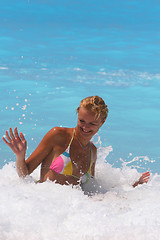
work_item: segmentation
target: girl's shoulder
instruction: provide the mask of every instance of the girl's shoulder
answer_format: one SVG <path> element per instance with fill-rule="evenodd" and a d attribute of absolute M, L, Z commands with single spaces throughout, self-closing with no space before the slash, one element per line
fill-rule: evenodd
<path fill-rule="evenodd" d="M 51 129 L 45 136 L 45 138 L 46 138 L 53 143 L 54 142 L 57 144 L 55 145 L 63 146 L 69 142 L 72 136 L 73 132 L 73 128 L 56 127 L 55 127 Z"/>
<path fill-rule="evenodd" d="M 66 138 L 65 137 L 65 136 L 69 136 L 72 135 L 73 131 L 73 128 L 59 127 L 53 127 L 48 133 L 49 135 L 58 137 L 59 136 Z"/>

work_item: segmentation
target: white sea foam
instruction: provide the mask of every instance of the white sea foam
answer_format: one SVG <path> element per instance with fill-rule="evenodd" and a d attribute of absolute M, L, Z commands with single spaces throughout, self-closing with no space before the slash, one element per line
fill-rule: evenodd
<path fill-rule="evenodd" d="M 73 240 L 114 240 L 118 239 L 123 240 L 125 239 L 130 240 L 146 240 L 159 239 L 160 229 L 160 176 L 156 174 L 152 175 L 148 184 L 141 185 L 136 188 L 132 188 L 132 183 L 139 177 L 139 173 L 135 169 L 125 166 L 121 168 L 113 168 L 111 165 L 104 162 L 106 155 L 111 149 L 111 147 L 105 149 L 101 149 L 98 154 L 98 159 L 96 169 L 96 176 L 92 186 L 92 194 L 85 194 L 91 186 L 91 181 L 85 186 L 84 193 L 79 187 L 63 186 L 48 181 L 41 184 L 36 184 L 33 179 L 39 179 L 39 168 L 29 177 L 24 180 L 18 178 L 15 168 L 15 163 L 11 162 L 3 167 L 0 171 L 0 190 L 1 194 L 0 201 L 0 240 L 47 240 L 51 239 L 62 240 L 66 239 Z"/>

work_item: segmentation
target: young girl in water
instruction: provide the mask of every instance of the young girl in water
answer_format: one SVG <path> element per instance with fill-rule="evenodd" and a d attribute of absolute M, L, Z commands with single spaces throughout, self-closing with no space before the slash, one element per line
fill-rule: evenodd
<path fill-rule="evenodd" d="M 70 128 L 54 127 L 47 133 L 33 153 L 25 160 L 27 145 L 26 141 L 22 132 L 19 135 L 16 127 L 13 134 L 11 127 L 6 133 L 7 140 L 3 137 L 4 142 L 9 146 L 16 155 L 16 167 L 18 175 L 23 178 L 28 175 L 30 175 L 41 163 L 40 182 L 44 182 L 48 179 L 57 183 L 64 185 L 70 184 L 75 185 L 86 183 L 89 179 L 95 175 L 95 167 L 97 156 L 97 149 L 94 144 L 90 141 L 104 123 L 108 114 L 108 109 L 103 99 L 98 96 L 84 98 L 80 103 L 80 105 L 77 109 L 78 117 L 77 126 L 74 128 Z M 133 186 L 134 187 L 140 184 L 147 183 L 149 178 L 149 172 L 147 172 L 142 174 L 140 178 Z"/>

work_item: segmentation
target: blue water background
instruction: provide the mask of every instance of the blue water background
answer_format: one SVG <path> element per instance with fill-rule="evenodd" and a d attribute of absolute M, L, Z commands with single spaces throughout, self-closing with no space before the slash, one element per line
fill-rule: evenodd
<path fill-rule="evenodd" d="M 79 1 L 51 0 L 40 1 L 26 0 L 7 0 L 0 3 L 0 125 L 0 136 L 4 135 L 7 128 L 16 126 L 25 134 L 28 144 L 27 156 L 33 151 L 47 131 L 54 126 L 63 126 L 72 127 L 76 126 L 76 115 L 75 111 L 81 99 L 91 95 L 99 95 L 103 97 L 109 108 L 109 117 L 99 133 L 103 147 L 111 145 L 113 149 L 106 160 L 117 168 L 121 166 L 120 157 L 127 161 L 137 156 L 142 156 L 137 164 L 147 170 L 160 173 L 160 94 L 160 70 L 159 66 L 160 48 L 160 5 L 159 1 L 150 1 L 146 0 L 136 1 L 121 0 L 107 1 L 83 0 Z M 15 161 L 15 156 L 0 139 L 0 164 L 1 168 L 6 162 Z M 143 156 L 148 156 L 149 161 L 143 161 Z"/>

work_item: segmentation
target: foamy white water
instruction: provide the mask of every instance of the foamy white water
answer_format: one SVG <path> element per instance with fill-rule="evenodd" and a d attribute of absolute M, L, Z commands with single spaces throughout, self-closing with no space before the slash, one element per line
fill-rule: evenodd
<path fill-rule="evenodd" d="M 146 240 L 159 239 L 160 231 L 160 175 L 153 174 L 148 184 L 141 185 L 136 188 L 132 188 L 132 183 L 139 177 L 139 173 L 134 169 L 124 166 L 121 168 L 114 168 L 109 164 L 105 164 L 104 159 L 111 150 L 111 146 L 105 149 L 105 154 L 103 149 L 99 151 L 96 169 L 96 177 L 92 189 L 92 195 L 89 196 L 79 188 L 75 187 L 58 185 L 49 181 L 41 184 L 37 184 L 33 181 L 39 178 L 39 168 L 32 174 L 32 178 L 29 177 L 24 180 L 18 178 L 16 171 L 14 162 L 7 163 L 0 171 L 0 190 L 1 194 L 0 201 L 0 240 L 49 240 L 51 239 L 62 240 L 66 239 L 71 240 L 103 240 L 117 240 L 121 240 L 125 239 L 130 240 Z M 91 187 L 91 182 L 85 186 L 85 192 Z"/>

